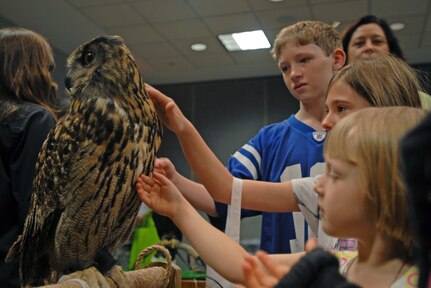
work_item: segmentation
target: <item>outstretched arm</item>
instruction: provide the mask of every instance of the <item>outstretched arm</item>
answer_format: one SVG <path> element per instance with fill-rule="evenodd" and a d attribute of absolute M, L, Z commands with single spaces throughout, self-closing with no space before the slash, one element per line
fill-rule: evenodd
<path fill-rule="evenodd" d="M 207 145 L 190 121 L 184 116 L 179 108 L 173 100 L 151 86 L 146 85 L 146 88 L 155 105 L 161 118 L 167 127 L 176 134 L 186 158 L 189 164 L 210 194 L 216 201 L 229 204 L 230 202 L 233 177 Z M 275 183 L 249 180 L 244 180 L 243 185 L 242 208 L 264 211 L 282 212 L 293 211 L 299 211 L 296 201 L 293 195 L 292 186 L 290 182 Z"/>
<path fill-rule="evenodd" d="M 154 172 L 151 177 L 141 175 L 138 179 L 136 186 L 138 194 L 143 202 L 159 214 L 169 217 L 182 232 L 192 245 L 196 249 L 203 260 L 221 275 L 230 281 L 237 283 L 244 283 L 244 276 L 242 270 L 242 264 L 248 254 L 239 244 L 211 225 L 195 211 L 170 180 L 160 173 Z M 271 259 L 279 263 L 285 264 L 289 266 L 298 261 L 303 254 L 299 253 L 296 254 L 270 255 Z"/>
<path fill-rule="evenodd" d="M 243 280 L 241 268 L 242 260 L 247 253 L 240 245 L 220 231 L 212 226 L 203 218 L 196 211 L 181 194 L 173 183 L 162 174 L 154 172 L 153 178 L 142 175 L 138 178 L 136 186 L 139 196 L 143 201 L 147 205 L 159 214 L 169 217 L 182 232 L 192 245 L 198 252 L 201 258 L 209 265 L 230 281 L 238 282 Z"/>

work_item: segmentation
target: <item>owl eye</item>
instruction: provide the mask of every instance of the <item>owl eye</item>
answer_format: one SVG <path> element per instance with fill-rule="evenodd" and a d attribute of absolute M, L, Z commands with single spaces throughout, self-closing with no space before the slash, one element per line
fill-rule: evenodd
<path fill-rule="evenodd" d="M 95 58 L 95 54 L 93 50 L 89 49 L 90 50 L 86 50 L 82 55 L 82 63 L 85 65 L 89 65 Z"/>

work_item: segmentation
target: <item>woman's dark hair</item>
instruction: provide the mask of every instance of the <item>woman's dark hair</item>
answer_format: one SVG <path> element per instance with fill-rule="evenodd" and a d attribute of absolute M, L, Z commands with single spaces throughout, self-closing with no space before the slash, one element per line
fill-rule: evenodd
<path fill-rule="evenodd" d="M 368 24 L 376 24 L 381 27 L 384 32 L 389 48 L 389 52 L 394 55 L 401 59 L 405 60 L 403 53 L 397 39 L 394 34 L 389 25 L 385 20 L 377 17 L 373 15 L 367 15 L 360 18 L 345 28 L 341 34 L 343 47 L 347 57 L 348 55 L 348 47 L 352 37 L 353 33 L 361 26 Z"/>
<path fill-rule="evenodd" d="M 54 60 L 51 46 L 47 42 L 44 37 L 28 29 L 18 27 L 0 28 L 0 99 L 9 99 L 8 103 L 14 103 L 31 102 L 42 106 L 50 112 L 55 118 L 58 111 L 56 107 L 57 102 L 56 93 L 57 85 L 53 79 L 50 72 L 54 66 Z M 9 105 L 7 111 L 0 111 L 4 115 L 9 115 L 17 109 L 17 105 Z"/>

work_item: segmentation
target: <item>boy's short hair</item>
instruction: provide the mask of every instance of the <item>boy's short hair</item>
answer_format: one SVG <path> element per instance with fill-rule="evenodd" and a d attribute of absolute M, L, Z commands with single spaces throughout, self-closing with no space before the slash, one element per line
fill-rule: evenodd
<path fill-rule="evenodd" d="M 281 49 L 285 44 L 289 43 L 304 46 L 302 45 L 314 44 L 320 47 L 324 52 L 328 56 L 334 52 L 338 48 L 342 49 L 342 43 L 339 34 L 334 27 L 325 23 L 318 21 L 302 21 L 286 27 L 279 32 L 274 41 L 273 49 L 271 51 L 272 55 L 275 60 L 279 59 Z"/>

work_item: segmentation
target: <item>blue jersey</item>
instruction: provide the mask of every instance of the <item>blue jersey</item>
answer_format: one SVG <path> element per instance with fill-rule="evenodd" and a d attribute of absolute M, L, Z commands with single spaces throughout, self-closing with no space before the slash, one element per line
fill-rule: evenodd
<path fill-rule="evenodd" d="M 229 160 L 228 169 L 236 178 L 251 179 L 273 182 L 282 182 L 303 177 L 308 177 L 315 166 L 321 168 L 324 161 L 322 153 L 325 132 L 317 132 L 312 128 L 298 120 L 292 115 L 288 119 L 276 124 L 269 125 L 261 129 L 257 135 L 235 153 Z M 293 245 L 299 246 L 295 242 L 300 241 L 299 247 L 303 247 L 308 231 L 303 219 L 297 220 L 303 215 L 298 212 L 294 213 L 273 213 L 263 212 L 262 217 L 261 240 L 261 249 L 270 253 L 287 253 L 299 251 Z M 219 222 L 225 223 L 227 206 L 220 203 L 216 203 L 217 212 L 221 218 Z M 240 217 L 248 217 L 262 213 L 243 209 Z"/>

